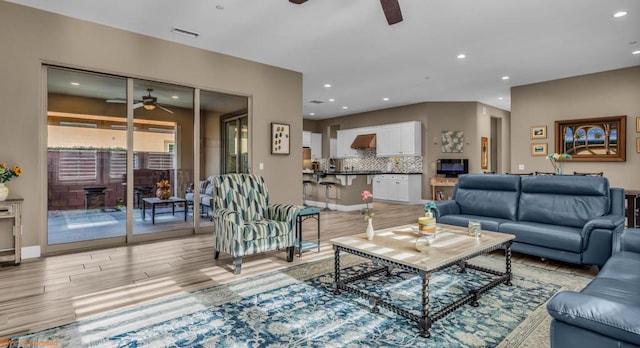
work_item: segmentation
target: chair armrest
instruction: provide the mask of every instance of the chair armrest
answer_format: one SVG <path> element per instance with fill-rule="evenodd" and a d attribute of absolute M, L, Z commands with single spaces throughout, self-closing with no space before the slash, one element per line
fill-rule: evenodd
<path fill-rule="evenodd" d="M 296 226 L 296 218 L 300 211 L 300 209 L 297 205 L 287 204 L 271 204 L 267 206 L 267 219 L 269 219 L 278 221 L 287 222 L 291 230 L 294 230 Z"/>
<path fill-rule="evenodd" d="M 601 334 L 610 337 L 635 344 L 640 346 L 640 307 L 631 305 L 572 291 L 565 291 L 557 294 L 547 303 L 547 310 L 552 317 L 565 323 Z"/>
<path fill-rule="evenodd" d="M 243 235 L 241 232 L 244 228 L 244 221 L 242 217 L 238 212 L 224 208 L 214 210 L 213 218 L 216 234 L 216 239 L 227 240 L 229 241 L 234 240 L 239 243 L 243 243 Z"/>
<path fill-rule="evenodd" d="M 437 219 L 443 216 L 454 214 L 459 214 L 460 210 L 458 205 L 455 200 L 446 200 L 444 201 L 436 201 L 436 204 L 437 208 L 435 212 L 436 218 Z"/>
<path fill-rule="evenodd" d="M 242 217 L 238 212 L 225 208 L 221 208 L 214 211 L 213 215 L 213 219 L 222 221 L 227 222 L 227 221 L 239 226 L 242 227 L 244 226 L 244 221 Z"/>
<path fill-rule="evenodd" d="M 635 253 L 640 253 L 640 229 L 636 228 L 631 228 L 624 231 L 621 236 L 621 250 L 628 251 L 637 252 Z"/>

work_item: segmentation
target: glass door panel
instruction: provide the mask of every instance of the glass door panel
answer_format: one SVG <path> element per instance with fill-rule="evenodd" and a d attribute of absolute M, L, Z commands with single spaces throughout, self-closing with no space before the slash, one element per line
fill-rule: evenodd
<path fill-rule="evenodd" d="M 186 196 L 189 187 L 193 180 L 194 146 L 193 89 L 189 88 L 141 80 L 134 80 L 134 124 L 133 141 L 134 163 L 133 168 L 134 212 L 133 235 L 189 229 L 193 228 L 193 216 L 187 204 Z"/>
<path fill-rule="evenodd" d="M 127 166 L 126 147 L 126 79 L 112 76 L 54 67 L 47 67 L 48 107 L 47 119 L 48 144 L 47 153 L 48 191 L 47 200 L 48 214 L 47 245 L 57 245 L 117 237 L 124 237 L 126 233 L 126 196 L 125 175 Z"/>

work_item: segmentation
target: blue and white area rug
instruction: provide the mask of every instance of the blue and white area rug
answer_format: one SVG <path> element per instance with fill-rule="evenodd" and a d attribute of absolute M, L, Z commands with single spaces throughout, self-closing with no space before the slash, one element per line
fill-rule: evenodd
<path fill-rule="evenodd" d="M 479 307 L 463 306 L 432 325 L 430 338 L 422 338 L 415 323 L 384 309 L 372 314 L 368 302 L 344 291 L 336 296 L 331 291 L 333 260 L 328 259 L 258 276 L 101 315 L 44 331 L 13 338 L 13 346 L 34 346 L 54 342 L 60 347 L 348 347 L 465 347 L 528 346 L 527 341 L 542 343 L 549 328 L 544 304 L 553 294 L 562 289 L 583 287 L 589 279 L 522 265 L 514 265 L 515 278 L 512 287 L 500 285 L 482 296 Z M 385 294 L 394 302 L 419 313 L 420 301 L 420 278 L 396 269 L 391 276 L 372 277 L 357 284 L 362 290 Z M 442 304 L 449 303 L 487 280 L 486 275 L 470 270 L 465 274 L 460 274 L 454 269 L 433 274 L 429 284 L 431 291 L 430 303 L 435 311 Z M 352 256 L 341 260 L 351 273 L 373 266 Z M 503 270 L 503 262 L 481 256 L 475 263 Z"/>

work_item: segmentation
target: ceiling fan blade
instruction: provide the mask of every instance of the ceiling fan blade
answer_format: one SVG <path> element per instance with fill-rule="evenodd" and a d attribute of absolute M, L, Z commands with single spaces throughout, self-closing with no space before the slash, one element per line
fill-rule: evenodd
<path fill-rule="evenodd" d="M 109 103 L 117 103 L 126 104 L 126 100 L 122 99 L 107 99 L 106 102 Z"/>
<path fill-rule="evenodd" d="M 135 103 L 133 106 L 134 110 L 135 109 L 142 107 L 144 104 L 141 102 L 137 102 L 139 103 Z"/>
<path fill-rule="evenodd" d="M 292 3 L 297 4 L 302 4 L 306 2 L 308 0 L 288 0 Z"/>
<path fill-rule="evenodd" d="M 401 11 L 398 0 L 380 0 L 385 16 L 389 25 L 392 25 L 401 22 L 403 19 Z"/>
<path fill-rule="evenodd" d="M 156 104 L 157 107 L 169 113 L 173 114 L 174 112 L 159 104 Z"/>

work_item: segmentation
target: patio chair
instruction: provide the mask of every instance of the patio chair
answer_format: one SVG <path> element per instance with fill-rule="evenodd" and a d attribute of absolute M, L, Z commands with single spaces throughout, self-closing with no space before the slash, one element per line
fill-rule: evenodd
<path fill-rule="evenodd" d="M 266 185 L 262 177 L 248 174 L 229 174 L 220 176 L 214 178 L 214 190 L 215 210 L 213 215 L 215 234 L 214 258 L 218 259 L 220 250 L 230 254 L 234 257 L 235 274 L 240 274 L 243 256 L 279 249 L 286 248 L 288 262 L 293 261 L 295 241 L 296 218 L 300 210 L 298 206 L 287 204 L 269 204 L 269 197 Z"/>

